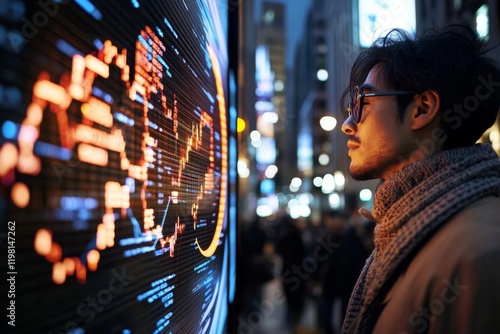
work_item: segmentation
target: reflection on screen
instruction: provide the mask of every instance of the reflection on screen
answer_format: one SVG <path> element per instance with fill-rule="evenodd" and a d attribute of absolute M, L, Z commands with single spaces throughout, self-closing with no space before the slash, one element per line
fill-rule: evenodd
<path fill-rule="evenodd" d="M 20 332 L 59 333 L 222 333 L 226 322 L 228 285 L 227 209 L 228 203 L 228 140 L 226 96 L 227 53 L 225 12 L 217 1 L 101 1 L 93 0 L 11 1 L 0 14 L 0 41 L 2 60 L 0 67 L 0 139 L 1 217 L 5 232 L 7 221 L 15 222 L 16 233 L 14 273 L 17 293 L 6 303 L 15 303 L 16 330 Z"/>

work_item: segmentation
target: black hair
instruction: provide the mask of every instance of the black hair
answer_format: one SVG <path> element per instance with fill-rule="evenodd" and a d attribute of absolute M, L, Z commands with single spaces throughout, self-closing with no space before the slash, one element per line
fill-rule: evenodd
<path fill-rule="evenodd" d="M 417 38 L 400 29 L 393 29 L 384 37 L 378 39 L 371 47 L 360 54 L 352 67 L 349 86 L 343 93 L 341 101 L 342 106 L 354 85 L 362 84 L 372 69 L 377 66 L 380 82 L 394 90 L 409 90 L 421 93 L 427 90 L 434 90 L 440 95 L 440 126 L 444 133 L 442 149 L 473 145 L 487 129 L 494 124 L 500 105 L 500 69 L 497 62 L 486 56 L 487 50 L 484 42 L 470 27 L 462 25 L 450 25 L 440 30 L 430 29 Z M 410 103 L 413 96 L 398 96 L 399 120 L 403 120 L 405 107 Z"/>

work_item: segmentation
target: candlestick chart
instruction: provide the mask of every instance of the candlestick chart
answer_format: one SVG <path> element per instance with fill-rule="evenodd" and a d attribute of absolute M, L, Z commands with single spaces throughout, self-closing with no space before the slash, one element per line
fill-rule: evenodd
<path fill-rule="evenodd" d="M 226 248 L 228 192 L 228 139 L 226 98 L 227 52 L 225 48 L 225 14 L 218 1 L 135 1 L 113 2 L 88 0 L 32 2 L 18 0 L 10 13 L 1 15 L 0 33 L 4 32 L 0 78 L 2 107 L 0 119 L 1 203 L 3 221 L 15 221 L 17 228 L 16 261 L 19 291 L 16 301 L 19 324 L 26 332 L 187 333 L 221 333 L 226 313 L 228 255 Z"/>

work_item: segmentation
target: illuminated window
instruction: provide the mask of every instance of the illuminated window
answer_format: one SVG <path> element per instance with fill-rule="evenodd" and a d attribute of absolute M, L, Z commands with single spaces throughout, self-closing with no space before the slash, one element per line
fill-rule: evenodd
<path fill-rule="evenodd" d="M 476 30 L 479 36 L 487 40 L 489 39 L 489 8 L 487 4 L 484 4 L 477 10 L 476 15 Z"/>
<path fill-rule="evenodd" d="M 267 23 L 272 23 L 274 20 L 275 15 L 274 11 L 269 9 L 269 10 L 266 11 L 264 15 L 264 21 Z"/>

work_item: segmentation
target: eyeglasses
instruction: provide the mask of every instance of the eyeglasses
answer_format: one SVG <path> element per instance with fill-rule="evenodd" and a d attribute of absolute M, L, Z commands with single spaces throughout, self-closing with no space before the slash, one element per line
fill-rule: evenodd
<path fill-rule="evenodd" d="M 362 94 L 363 89 L 361 85 L 357 85 L 351 90 L 350 102 L 346 109 L 348 118 L 351 115 L 355 124 L 359 123 L 361 119 L 361 116 L 364 105 L 364 98 L 367 97 L 382 96 L 405 95 L 413 95 L 417 93 L 413 91 L 393 91 L 377 92 Z"/>

